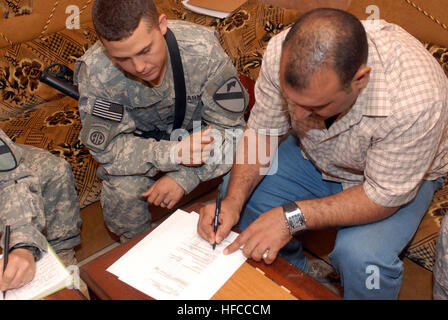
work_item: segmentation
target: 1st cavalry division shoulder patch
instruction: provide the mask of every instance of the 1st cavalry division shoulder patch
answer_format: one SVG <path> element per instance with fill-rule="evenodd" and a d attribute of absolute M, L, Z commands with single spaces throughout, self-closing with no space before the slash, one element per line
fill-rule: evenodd
<path fill-rule="evenodd" d="M 239 81 L 235 76 L 229 79 L 214 93 L 213 98 L 216 103 L 223 108 L 228 111 L 238 113 L 243 111 L 246 105 L 245 100 L 245 96 L 243 88 Z"/>

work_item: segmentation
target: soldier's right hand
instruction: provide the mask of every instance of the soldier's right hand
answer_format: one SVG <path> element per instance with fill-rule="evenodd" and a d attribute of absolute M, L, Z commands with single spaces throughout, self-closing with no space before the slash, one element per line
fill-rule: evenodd
<path fill-rule="evenodd" d="M 206 162 L 210 156 L 213 145 L 212 146 L 213 139 L 210 135 L 213 126 L 209 126 L 209 127 L 201 131 L 195 132 L 189 136 L 178 143 L 175 148 L 176 162 L 186 166 L 192 167 L 200 166 Z"/>
<path fill-rule="evenodd" d="M 10 252 L 8 256 L 8 261 L 7 266 L 5 272 L 3 269 L 3 259 L 0 259 L 0 290 L 3 291 L 11 289 L 19 288 L 28 283 L 34 278 L 36 267 L 33 254 L 30 250 L 19 248 Z"/>
<path fill-rule="evenodd" d="M 197 230 L 200 236 L 206 240 L 211 244 L 217 243 L 218 244 L 227 237 L 233 227 L 238 223 L 240 216 L 240 212 L 238 206 L 233 205 L 233 201 L 224 199 L 221 202 L 221 209 L 218 218 L 218 228 L 216 234 L 214 232 L 214 223 L 216 203 L 211 203 L 201 208 L 199 212 L 200 215 L 198 223 Z"/>

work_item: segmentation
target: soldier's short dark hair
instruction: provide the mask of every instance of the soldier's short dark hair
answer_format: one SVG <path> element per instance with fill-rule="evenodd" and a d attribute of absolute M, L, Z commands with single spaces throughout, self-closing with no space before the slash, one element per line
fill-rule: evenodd
<path fill-rule="evenodd" d="M 320 8 L 308 12 L 301 16 L 292 26 L 283 43 L 283 52 L 287 52 L 287 58 L 284 77 L 285 81 L 293 88 L 299 90 L 307 88 L 312 77 L 316 72 L 325 68 L 333 69 L 339 77 L 342 87 L 347 89 L 360 66 L 367 63 L 368 53 L 368 45 L 366 32 L 361 22 L 356 17 L 349 13 L 338 9 Z"/>
<path fill-rule="evenodd" d="M 144 19 L 150 29 L 154 27 L 158 27 L 158 22 L 159 14 L 153 0 L 95 0 L 92 9 L 92 18 L 94 26 L 98 35 L 99 36 L 109 41 L 115 41 L 124 39 L 130 36 L 140 23 L 141 19 Z"/>

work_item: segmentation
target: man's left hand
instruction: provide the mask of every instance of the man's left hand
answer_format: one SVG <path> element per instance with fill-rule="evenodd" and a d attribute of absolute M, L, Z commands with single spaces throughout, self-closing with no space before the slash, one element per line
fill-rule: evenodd
<path fill-rule="evenodd" d="M 165 175 L 159 179 L 141 196 L 147 198 L 147 202 L 150 204 L 170 209 L 185 195 L 185 191 L 174 179 L 167 175 Z"/>
<path fill-rule="evenodd" d="M 244 255 L 248 258 L 251 258 L 256 261 L 264 260 L 266 264 L 271 264 L 275 259 L 280 249 L 284 247 L 289 242 L 292 237 L 286 224 L 282 207 L 277 207 L 264 213 L 243 231 L 239 235 L 232 244 L 231 244 L 224 250 L 224 254 L 228 254 L 232 253 L 241 247 Z M 266 255 L 265 253 L 268 248 L 269 250 Z"/>

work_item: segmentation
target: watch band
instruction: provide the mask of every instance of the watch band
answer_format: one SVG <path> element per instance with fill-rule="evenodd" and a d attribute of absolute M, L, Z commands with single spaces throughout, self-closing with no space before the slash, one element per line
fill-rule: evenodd
<path fill-rule="evenodd" d="M 297 202 L 292 202 L 285 204 L 282 206 L 284 213 L 287 225 L 291 235 L 295 235 L 307 229 L 306 222 L 306 220 L 301 210 L 296 203 Z"/>

